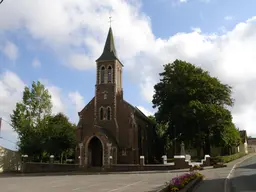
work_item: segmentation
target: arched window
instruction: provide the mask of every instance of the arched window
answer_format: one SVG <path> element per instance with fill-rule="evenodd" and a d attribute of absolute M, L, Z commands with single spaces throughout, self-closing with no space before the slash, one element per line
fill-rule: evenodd
<path fill-rule="evenodd" d="M 109 107 L 107 107 L 107 120 L 111 120 L 111 108 Z"/>
<path fill-rule="evenodd" d="M 112 82 L 111 78 L 112 80 L 112 67 L 110 65 L 108 68 L 108 83 L 111 83 Z"/>
<path fill-rule="evenodd" d="M 104 110 L 102 106 L 100 109 L 100 120 L 103 120 L 104 116 Z"/>
<path fill-rule="evenodd" d="M 102 66 L 100 72 L 100 83 L 104 83 L 105 73 L 105 68 L 106 67 Z"/>

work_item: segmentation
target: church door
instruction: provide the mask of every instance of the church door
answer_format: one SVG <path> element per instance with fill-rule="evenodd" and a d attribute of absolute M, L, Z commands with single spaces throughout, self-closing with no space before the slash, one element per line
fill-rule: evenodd
<path fill-rule="evenodd" d="M 96 137 L 93 137 L 90 141 L 88 147 L 89 154 L 88 157 L 89 155 L 88 161 L 88 165 L 92 167 L 102 167 L 103 163 L 103 149 L 101 141 Z"/>

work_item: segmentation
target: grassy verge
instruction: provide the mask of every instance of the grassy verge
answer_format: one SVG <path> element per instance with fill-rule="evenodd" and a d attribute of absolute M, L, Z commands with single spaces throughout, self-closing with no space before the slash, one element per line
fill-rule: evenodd
<path fill-rule="evenodd" d="M 213 165 L 217 163 L 227 163 L 233 161 L 242 157 L 246 155 L 245 153 L 236 153 L 236 154 L 224 156 L 211 157 L 211 164 Z"/>

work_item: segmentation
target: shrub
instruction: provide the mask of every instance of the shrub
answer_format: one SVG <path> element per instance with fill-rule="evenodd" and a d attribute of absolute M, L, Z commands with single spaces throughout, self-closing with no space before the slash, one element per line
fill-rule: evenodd
<path fill-rule="evenodd" d="M 195 165 L 191 167 L 190 166 L 190 171 L 199 170 L 203 170 L 204 168 L 200 165 Z"/>
<path fill-rule="evenodd" d="M 168 158 L 167 161 L 168 163 L 173 162 L 174 162 L 174 158 Z"/>
<path fill-rule="evenodd" d="M 212 157 L 210 158 L 211 164 L 212 165 L 214 165 L 218 163 L 227 163 L 242 157 L 246 154 L 244 153 L 237 153 L 235 154 L 226 156 L 222 156 Z"/>

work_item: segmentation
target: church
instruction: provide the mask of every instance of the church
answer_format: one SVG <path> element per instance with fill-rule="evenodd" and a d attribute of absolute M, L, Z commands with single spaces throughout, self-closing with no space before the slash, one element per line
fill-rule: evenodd
<path fill-rule="evenodd" d="M 122 83 L 123 65 L 119 59 L 116 51 L 112 29 L 110 26 L 108 33 L 103 52 L 100 57 L 96 60 L 96 76 L 95 95 L 87 105 L 78 113 L 79 117 L 79 121 L 77 126 L 76 133 L 78 142 L 76 156 L 81 166 L 86 167 L 103 167 L 110 164 L 110 159 L 113 164 L 139 164 L 140 156 L 144 156 L 145 163 L 152 163 L 154 156 L 154 144 L 155 132 L 152 124 L 148 117 L 144 114 L 136 107 L 124 100 Z"/>

